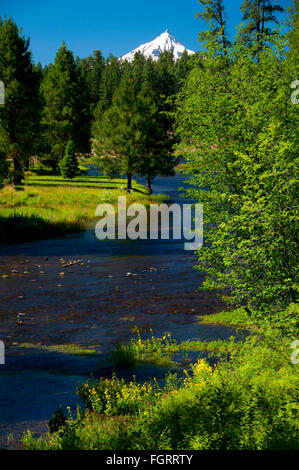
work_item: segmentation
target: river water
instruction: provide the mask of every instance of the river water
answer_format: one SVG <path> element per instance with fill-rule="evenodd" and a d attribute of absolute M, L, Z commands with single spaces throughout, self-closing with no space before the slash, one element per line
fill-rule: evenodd
<path fill-rule="evenodd" d="M 117 342 L 130 340 L 135 325 L 146 334 L 150 328 L 157 337 L 166 331 L 179 341 L 186 340 L 203 340 L 226 339 L 235 333 L 231 328 L 199 324 L 198 315 L 218 312 L 223 306 L 213 293 L 206 293 L 197 289 L 205 276 L 193 267 L 197 259 L 192 252 L 184 250 L 184 240 L 118 240 L 100 241 L 95 237 L 94 223 L 87 231 L 62 238 L 0 247 L 0 338 L 5 344 L 6 350 L 5 365 L 0 365 L 0 447 L 7 447 L 7 434 L 14 434 L 13 445 L 17 446 L 18 439 L 26 429 L 31 429 L 36 436 L 47 432 L 47 422 L 52 413 L 61 405 L 74 407 L 78 401 L 76 386 L 86 380 L 91 373 L 95 376 L 111 374 L 111 370 L 102 369 L 98 357 L 76 356 L 18 346 L 23 343 L 50 345 L 72 344 L 95 348 L 104 358 Z M 179 189 L 184 183 L 185 176 L 177 175 L 170 178 L 157 177 L 153 184 L 154 192 L 167 194 L 171 201 L 181 204 L 185 202 Z M 134 371 L 141 380 L 153 374 L 157 376 L 165 374 L 165 369 L 146 366 Z M 16 313 L 24 313 L 22 326 L 16 324 Z M 65 262 L 81 260 L 69 267 L 62 267 L 62 258 Z M 129 372 L 123 370 L 124 377 Z"/>

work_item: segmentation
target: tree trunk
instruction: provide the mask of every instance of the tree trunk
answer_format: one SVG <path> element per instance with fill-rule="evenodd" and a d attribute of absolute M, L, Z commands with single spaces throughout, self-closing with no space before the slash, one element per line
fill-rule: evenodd
<path fill-rule="evenodd" d="M 130 193 L 132 188 L 132 176 L 131 174 L 127 174 L 127 193 Z"/>
<path fill-rule="evenodd" d="M 151 179 L 150 175 L 147 175 L 146 180 L 146 185 L 149 191 L 149 194 L 152 194 L 153 190 L 152 192 L 151 183 Z"/>
<path fill-rule="evenodd" d="M 21 166 L 20 162 L 18 158 L 14 157 L 13 160 L 13 183 L 14 185 L 18 185 L 22 183 L 23 170 Z"/>

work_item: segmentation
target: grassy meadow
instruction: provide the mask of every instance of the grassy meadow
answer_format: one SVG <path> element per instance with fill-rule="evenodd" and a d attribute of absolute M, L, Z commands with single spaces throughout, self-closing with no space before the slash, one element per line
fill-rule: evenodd
<path fill-rule="evenodd" d="M 17 186 L 6 186 L 0 190 L 0 243 L 23 242 L 31 240 L 61 236 L 67 233 L 83 231 L 86 227 L 87 223 L 95 218 L 95 208 L 102 203 L 110 203 L 116 206 L 119 195 L 126 195 L 128 203 L 139 202 L 147 205 L 155 201 L 163 201 L 163 195 L 150 195 L 146 187 L 133 181 L 131 194 L 126 194 L 126 179 L 118 178 L 111 179 L 103 176 L 88 176 L 83 174 L 71 180 L 65 180 L 60 176 L 26 174 L 24 184 Z"/>

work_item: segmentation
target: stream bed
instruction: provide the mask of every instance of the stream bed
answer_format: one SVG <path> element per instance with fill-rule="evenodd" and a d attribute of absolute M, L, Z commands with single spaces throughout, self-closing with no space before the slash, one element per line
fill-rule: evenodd
<path fill-rule="evenodd" d="M 76 394 L 76 387 L 91 375 L 96 376 L 112 374 L 101 365 L 100 357 L 108 354 L 116 343 L 129 340 L 132 336 L 135 325 L 145 333 L 152 329 L 155 336 L 160 336 L 167 331 L 178 341 L 227 339 L 236 333 L 232 328 L 199 324 L 198 315 L 219 312 L 223 306 L 214 294 L 197 290 L 204 278 L 204 274 L 193 268 L 196 258 L 193 252 L 184 250 L 184 240 L 97 240 L 93 223 L 86 231 L 59 239 L 46 240 L 14 245 L 0 246 L 0 338 L 5 344 L 5 365 L 0 365 L 0 448 L 7 447 L 7 435 L 13 435 L 16 448 L 23 432 L 29 429 L 37 436 L 47 432 L 47 423 L 51 415 L 59 406 L 75 408 L 79 399 Z M 179 190 L 185 179 L 181 174 L 170 178 L 155 178 L 153 185 L 154 192 L 167 194 L 171 201 L 181 204 L 185 202 Z M 87 356 L 73 355 L 30 347 L 38 343 L 45 346 L 70 344 L 95 349 L 99 356 Z M 121 371 L 124 377 L 134 373 L 140 381 L 152 376 L 164 377 L 166 369 L 158 366 L 140 366 L 132 371 Z M 22 313 L 22 325 L 16 325 L 17 313 Z M 70 261 L 77 262 L 66 266 Z M 25 343 L 28 347 L 19 347 Z"/>

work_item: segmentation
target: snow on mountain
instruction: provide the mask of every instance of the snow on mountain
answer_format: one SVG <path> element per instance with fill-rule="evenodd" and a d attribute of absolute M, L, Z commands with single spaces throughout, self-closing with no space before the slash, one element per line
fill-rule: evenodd
<path fill-rule="evenodd" d="M 172 35 L 171 35 L 167 29 L 166 31 L 152 41 L 139 46 L 136 49 L 121 57 L 122 60 L 128 60 L 130 63 L 134 58 L 135 53 L 139 51 L 147 58 L 151 56 L 153 60 L 157 60 L 161 52 L 173 50 L 174 58 L 176 61 L 180 58 L 185 50 L 190 54 L 194 54 L 194 51 L 188 49 L 182 44 Z"/>

